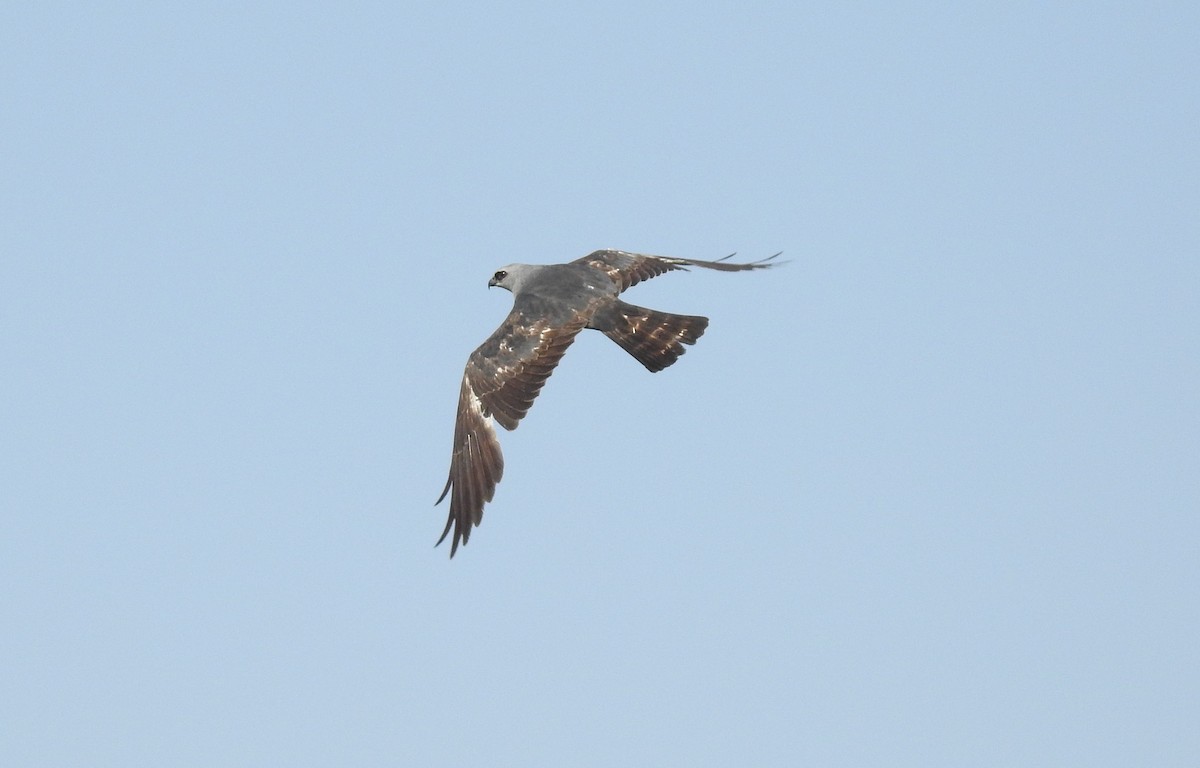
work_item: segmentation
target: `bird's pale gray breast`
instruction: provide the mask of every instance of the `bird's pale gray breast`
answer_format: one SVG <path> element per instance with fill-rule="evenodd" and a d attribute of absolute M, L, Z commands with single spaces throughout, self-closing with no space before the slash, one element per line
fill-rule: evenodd
<path fill-rule="evenodd" d="M 524 286 L 522 293 L 535 294 L 545 299 L 562 303 L 563 305 L 579 309 L 602 297 L 615 297 L 618 293 L 617 287 L 603 271 L 588 265 L 571 263 L 544 267 Z"/>

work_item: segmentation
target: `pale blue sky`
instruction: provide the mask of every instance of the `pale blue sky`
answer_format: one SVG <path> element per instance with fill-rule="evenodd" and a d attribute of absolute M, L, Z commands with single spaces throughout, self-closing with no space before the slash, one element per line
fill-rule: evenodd
<path fill-rule="evenodd" d="M 0 758 L 4 766 L 678 765 L 1195 766 L 1200 757 L 1200 14 L 1192 3 L 1064 4 L 527 3 L 488 7 L 435 3 L 12 4 L 0 14 Z M 654 376 L 597 333 L 577 342 L 518 432 L 502 434 L 508 472 L 481 526 L 453 562 L 437 539 L 461 366 L 509 309 L 510 295 L 485 286 L 499 265 L 571 260 L 601 246 L 700 258 L 785 252 L 789 265 L 764 274 L 673 273 L 633 289 L 631 302 L 712 318 L 709 332 L 675 367 Z"/>

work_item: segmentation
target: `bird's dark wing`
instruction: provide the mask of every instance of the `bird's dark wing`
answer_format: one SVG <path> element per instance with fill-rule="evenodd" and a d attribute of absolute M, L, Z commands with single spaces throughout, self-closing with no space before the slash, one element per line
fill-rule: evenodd
<path fill-rule="evenodd" d="M 503 457 L 493 424 L 493 419 L 509 430 L 513 430 L 525 415 L 553 370 L 578 333 L 586 326 L 588 315 L 583 312 L 563 313 L 541 313 L 534 302 L 518 300 L 506 320 L 469 358 L 461 386 L 455 429 L 452 459 L 447 483 L 437 503 L 450 494 L 450 507 L 446 527 L 437 543 L 443 542 L 453 525 L 454 529 L 450 557 L 454 556 L 459 544 L 468 542 L 472 526 L 480 525 L 484 505 L 491 500 L 503 471 Z"/>
<path fill-rule="evenodd" d="M 606 272 L 621 292 L 643 281 L 670 271 L 683 269 L 692 266 L 724 271 L 741 271 L 765 268 L 776 265 L 771 263 L 780 253 L 757 261 L 745 263 L 727 263 L 732 254 L 716 261 L 709 261 L 657 256 L 613 250 L 598 250 L 573 262 L 591 266 Z"/>

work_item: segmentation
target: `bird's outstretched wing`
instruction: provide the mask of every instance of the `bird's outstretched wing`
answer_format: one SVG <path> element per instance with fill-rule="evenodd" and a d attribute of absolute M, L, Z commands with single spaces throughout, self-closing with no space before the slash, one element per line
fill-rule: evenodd
<path fill-rule="evenodd" d="M 757 261 L 744 263 L 731 263 L 726 261 L 735 254 L 713 261 L 688 259 L 639 254 L 615 250 L 598 250 L 573 262 L 589 265 L 606 272 L 621 292 L 644 280 L 675 270 L 685 270 L 689 265 L 723 271 L 743 271 L 770 267 L 782 262 L 771 263 L 780 253 Z"/>
<path fill-rule="evenodd" d="M 468 542 L 472 526 L 480 525 L 484 505 L 492 499 L 503 472 L 503 458 L 492 420 L 512 431 L 525 415 L 553 370 L 576 336 L 587 325 L 587 315 L 581 312 L 562 318 L 536 311 L 531 302 L 518 300 L 506 320 L 469 358 L 464 374 L 458 405 L 451 464 L 447 483 L 436 504 L 450 494 L 450 507 L 446 526 L 437 543 L 441 543 L 454 526 L 450 557 L 454 556 L 459 544 Z"/>

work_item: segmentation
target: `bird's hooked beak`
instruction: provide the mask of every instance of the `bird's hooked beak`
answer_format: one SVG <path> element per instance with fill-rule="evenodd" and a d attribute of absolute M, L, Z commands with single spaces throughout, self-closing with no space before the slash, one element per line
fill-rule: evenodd
<path fill-rule="evenodd" d="M 499 283 L 498 282 L 495 277 L 493 277 L 489 279 L 488 284 L 489 289 L 495 286 Z"/>

